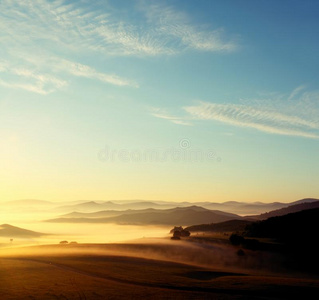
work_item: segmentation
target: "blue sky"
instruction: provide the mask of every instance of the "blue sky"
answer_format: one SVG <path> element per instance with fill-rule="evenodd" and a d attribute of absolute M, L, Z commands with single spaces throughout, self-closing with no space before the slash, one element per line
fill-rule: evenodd
<path fill-rule="evenodd" d="M 124 1 L 50 1 L 46 0 L 26 1 L 2 0 L 0 4 L 1 47 L 0 52 L 0 136 L 2 146 L 0 150 L 1 175 L 0 197 L 2 201 L 26 198 L 57 200 L 76 200 L 149 199 L 185 201 L 291 201 L 306 197 L 319 197 L 317 182 L 319 178 L 319 77 L 318 72 L 319 32 L 318 1 Z M 146 157 L 151 152 L 156 156 L 151 159 Z"/>

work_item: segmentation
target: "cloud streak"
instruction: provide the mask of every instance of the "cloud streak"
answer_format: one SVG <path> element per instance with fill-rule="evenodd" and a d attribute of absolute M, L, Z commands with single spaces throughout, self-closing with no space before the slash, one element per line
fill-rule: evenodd
<path fill-rule="evenodd" d="M 0 85 L 9 88 L 18 89 L 22 89 L 28 91 L 33 92 L 44 95 L 48 94 L 56 90 L 67 86 L 67 82 L 64 80 L 50 74 L 38 71 L 33 68 L 20 67 L 8 61 L 2 61 L 0 64 L 0 73 L 10 75 L 8 80 L 0 79 Z"/>
<path fill-rule="evenodd" d="M 136 82 L 118 76 L 114 74 L 108 74 L 100 72 L 89 66 L 74 62 L 63 59 L 56 59 L 57 63 L 55 66 L 56 69 L 59 69 L 64 72 L 67 72 L 75 76 L 89 78 L 98 80 L 102 82 L 109 83 L 113 85 L 121 86 L 125 86 L 138 87 L 138 85 Z"/>
<path fill-rule="evenodd" d="M 84 8 L 80 8 L 73 4 L 67 4 L 63 1 L 47 1 L 43 0 L 27 1 L 16 1 L 2 0 L 0 4 L 0 25 L 3 29 L 0 40 L 3 46 L 0 50 L 0 54 L 3 59 L 0 63 L 0 85 L 7 88 L 20 89 L 44 95 L 60 90 L 68 86 L 70 81 L 70 76 L 91 79 L 116 86 L 139 87 L 136 82 L 113 73 L 101 72 L 90 66 L 64 58 L 76 54 L 80 57 L 79 52 L 90 50 L 91 45 L 96 46 L 89 33 L 90 22 L 103 17 Z"/>
<path fill-rule="evenodd" d="M 265 132 L 275 134 L 295 136 L 318 139 L 319 137 L 319 123 L 318 119 L 312 118 L 307 118 L 300 112 L 295 111 L 294 115 L 290 110 L 290 114 L 284 111 L 279 111 L 265 104 L 263 107 L 257 106 L 256 107 L 252 106 L 237 104 L 222 104 L 206 102 L 199 102 L 199 105 L 183 107 L 185 111 L 190 114 L 193 118 L 201 120 L 211 120 L 218 121 L 239 127 L 244 127 L 256 129 Z"/>
<path fill-rule="evenodd" d="M 193 49 L 201 51 L 228 51 L 236 48 L 236 42 L 223 40 L 224 31 L 218 28 L 209 30 L 193 25 L 187 15 L 173 8 L 158 4 L 154 5 L 149 2 L 145 2 L 135 11 L 139 16 L 139 22 L 123 17 L 122 11 L 109 7 L 104 7 L 105 13 L 95 6 L 77 2 L 70 4 L 61 0 L 57 1 L 37 0 L 32 1 L 2 0 L 0 6 L 0 23 L 6 30 L 4 38 L 16 43 L 29 43 L 33 41 L 40 42 L 44 45 L 57 45 L 74 50 L 79 49 L 98 51 L 107 55 L 162 55 L 175 54 L 186 49 Z"/>
<path fill-rule="evenodd" d="M 197 120 L 222 122 L 233 126 L 245 128 L 250 128 L 267 133 L 273 134 L 293 136 L 315 139 L 319 139 L 319 91 L 307 91 L 305 86 L 300 86 L 295 89 L 289 94 L 284 95 L 272 94 L 273 99 L 271 97 L 264 100 L 240 100 L 246 104 L 223 103 L 217 103 L 201 101 L 197 101 L 196 105 L 182 107 L 185 116 L 177 116 L 172 115 L 165 110 L 158 108 L 152 110 L 151 114 L 155 117 L 167 120 L 174 123 L 184 125 L 191 125 Z"/>
<path fill-rule="evenodd" d="M 188 118 L 179 117 L 171 115 L 166 111 L 162 109 L 158 108 L 152 108 L 151 111 L 151 115 L 157 118 L 164 119 L 169 121 L 175 124 L 186 126 L 192 126 L 192 122 L 191 124 L 187 119 Z"/>
<path fill-rule="evenodd" d="M 156 24 L 156 32 L 160 35 L 165 36 L 166 42 L 167 44 L 171 43 L 177 45 L 178 49 L 185 50 L 192 49 L 194 50 L 210 52 L 228 52 L 236 50 L 238 47 L 237 43 L 233 40 L 224 38 L 224 29 L 219 28 L 212 30 L 205 29 L 192 25 L 188 16 L 182 12 L 176 11 L 173 7 L 169 7 L 159 4 L 155 4 L 147 7 L 143 8 L 150 24 Z"/>
<path fill-rule="evenodd" d="M 74 77 L 81 77 L 89 79 L 97 80 L 101 82 L 117 86 L 128 86 L 137 88 L 139 86 L 135 81 L 126 79 L 113 74 L 109 74 L 98 71 L 90 66 L 57 57 L 52 57 L 48 58 L 44 57 L 35 57 L 31 55 L 26 55 L 22 60 L 17 55 L 14 63 L 7 61 L 0 62 L 0 74 L 6 75 L 9 79 L 0 79 L 0 85 L 9 88 L 16 89 L 20 89 L 44 95 L 63 89 L 69 85 L 69 79 L 67 74 L 71 75 Z M 21 64 L 23 67 L 16 66 Z"/>
<path fill-rule="evenodd" d="M 1 57 L 6 60 L 4 65 L 0 65 L 1 86 L 22 89 L 41 94 L 48 94 L 68 86 L 69 82 L 65 74 L 91 79 L 117 86 L 139 87 L 134 80 L 127 79 L 112 72 L 102 72 L 86 64 L 81 63 L 80 57 L 84 54 L 99 55 L 106 57 L 141 56 L 174 55 L 189 50 L 217 52 L 222 52 L 235 49 L 236 45 L 231 41 L 224 41 L 224 34 L 221 29 L 208 30 L 194 25 L 186 14 L 175 9 L 161 4 L 154 4 L 148 1 L 139 6 L 136 1 L 129 4 L 138 18 L 123 14 L 123 8 L 111 7 L 109 3 L 78 1 L 70 2 L 62 0 L 36 0 L 32 1 L 2 0 L 0 4 L 0 27 L 3 29 L 0 36 L 1 47 L 0 52 Z M 75 61 L 68 57 L 79 57 L 79 62 Z M 184 123 L 179 119 L 178 123 Z"/>

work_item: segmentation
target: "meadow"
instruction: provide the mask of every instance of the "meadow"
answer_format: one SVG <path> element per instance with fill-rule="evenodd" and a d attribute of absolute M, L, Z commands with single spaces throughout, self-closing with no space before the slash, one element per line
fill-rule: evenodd
<path fill-rule="evenodd" d="M 0 253 L 0 290 L 2 299 L 140 299 L 144 298 L 165 299 L 286 299 L 294 296 L 312 298 L 319 288 L 319 280 L 314 276 L 295 273 L 288 273 L 282 268 L 273 269 L 268 267 L 280 257 L 266 257 L 259 253 L 251 255 L 247 253 L 246 257 L 239 257 L 231 245 L 215 244 L 199 244 L 186 241 L 172 241 L 165 239 L 153 239 L 128 243 L 48 245 L 6 249 L 2 249 Z"/>

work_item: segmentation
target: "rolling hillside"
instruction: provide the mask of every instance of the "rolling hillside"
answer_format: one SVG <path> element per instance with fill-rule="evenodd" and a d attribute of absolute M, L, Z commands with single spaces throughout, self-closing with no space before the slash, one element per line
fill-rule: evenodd
<path fill-rule="evenodd" d="M 32 238 L 39 237 L 45 235 L 45 234 L 17 227 L 7 224 L 3 224 L 1 225 L 0 226 L 0 235 L 1 237 L 20 238 Z"/>
<path fill-rule="evenodd" d="M 282 216 L 291 213 L 293 213 L 309 209 L 318 208 L 319 208 L 319 201 L 315 200 L 317 201 L 312 202 L 308 202 L 300 203 L 283 208 L 277 210 L 271 211 L 267 213 L 264 213 L 258 216 L 252 216 L 255 218 L 260 220 L 264 220 L 267 219 L 271 217 Z"/>
<path fill-rule="evenodd" d="M 319 208 L 314 208 L 312 209 L 304 210 L 294 213 L 287 214 L 282 216 L 271 217 L 266 220 L 255 222 L 247 226 L 246 231 L 246 236 L 253 237 L 272 238 L 277 239 L 281 241 L 301 243 L 302 242 L 315 241 L 317 234 L 317 230 L 319 227 Z"/>
<path fill-rule="evenodd" d="M 187 227 L 184 229 L 192 232 L 230 232 L 243 231 L 247 225 L 251 224 L 252 222 L 251 221 L 243 220 L 228 220 L 230 221 L 226 221 L 218 223 L 207 224 L 195 225 Z"/>

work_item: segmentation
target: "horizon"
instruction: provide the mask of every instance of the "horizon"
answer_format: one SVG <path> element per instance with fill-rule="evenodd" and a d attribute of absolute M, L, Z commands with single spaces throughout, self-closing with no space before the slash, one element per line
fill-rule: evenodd
<path fill-rule="evenodd" d="M 246 201 L 240 201 L 232 200 L 220 202 L 216 201 L 182 201 L 150 199 L 110 199 L 106 200 L 96 199 L 91 199 L 83 200 L 85 199 L 71 200 L 56 200 L 34 199 L 18 199 L 3 201 L 2 204 L 13 202 L 26 202 L 30 201 L 41 202 L 47 202 L 53 204 L 79 203 L 92 203 L 101 204 L 110 202 L 111 203 L 116 203 L 120 204 L 131 203 L 147 202 L 156 203 L 171 203 L 175 204 L 184 203 L 188 203 L 194 205 L 202 203 L 210 203 L 219 204 L 232 203 L 232 202 L 236 203 L 253 204 L 260 203 L 265 204 L 282 203 L 289 204 L 306 200 L 319 200 L 318 198 L 312 197 L 303 197 L 305 198 L 290 200 L 292 201 L 268 201 L 264 202 L 260 201 L 254 201 L 250 202 Z"/>
<path fill-rule="evenodd" d="M 291 213 L 299 213 L 306 209 L 314 209 L 319 207 L 319 199 L 307 198 L 287 203 L 274 202 L 268 203 L 256 202 L 252 203 L 231 201 L 222 203 L 206 202 L 177 202 L 132 200 L 106 201 L 97 202 L 93 201 L 86 201 L 52 202 L 34 199 L 10 201 L 0 204 L 1 211 L 0 234 L 0 247 L 11 247 L 14 236 L 14 246 L 57 244 L 62 240 L 76 240 L 81 243 L 100 243 L 127 242 L 137 239 L 144 239 L 145 235 L 149 237 L 166 239 L 169 232 L 173 226 L 185 226 L 219 224 L 229 229 L 226 224 L 233 224 L 236 229 L 239 223 L 234 221 L 257 222 L 273 216 L 280 216 Z M 107 231 L 107 240 L 104 238 Z"/>
<path fill-rule="evenodd" d="M 0 156 L 1 170 L 0 203 L 21 199 L 45 199 L 49 201 L 70 201 L 110 199 L 151 199 L 145 201 L 208 202 L 294 202 L 308 195 L 319 199 L 319 88 L 318 65 L 319 40 L 317 36 L 319 3 L 315 1 L 246 1 L 242 3 L 228 0 L 170 1 L 106 1 L 42 0 L 27 2 L 3 0 L 0 4 L 0 23 L 2 27 L 0 58 Z"/>

